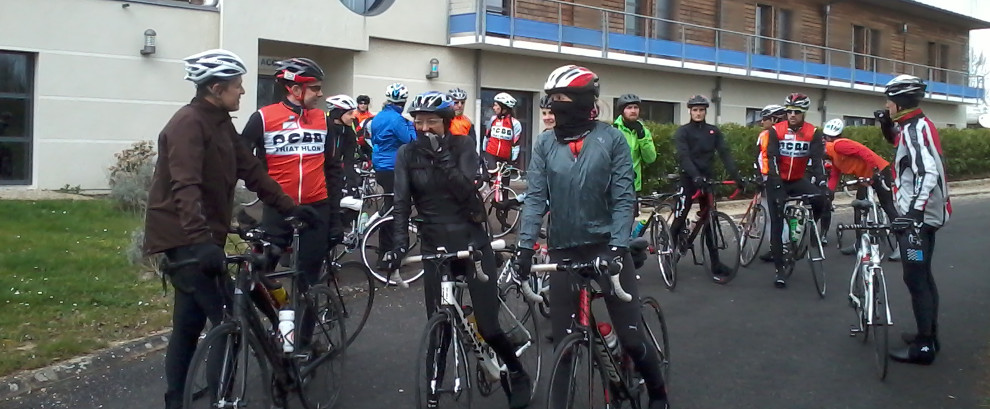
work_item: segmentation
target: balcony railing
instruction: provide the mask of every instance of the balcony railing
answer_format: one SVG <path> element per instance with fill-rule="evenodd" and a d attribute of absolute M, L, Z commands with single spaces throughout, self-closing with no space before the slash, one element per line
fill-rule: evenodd
<path fill-rule="evenodd" d="M 205 10 L 218 11 L 220 0 L 116 0 L 126 3 L 133 3 L 157 5 L 163 6 Z"/>
<path fill-rule="evenodd" d="M 896 60 L 833 48 L 767 37 L 596 7 L 553 0 L 455 0 L 451 2 L 450 31 L 450 44 L 457 45 L 475 42 L 675 67 L 737 75 L 775 79 L 878 92 L 894 76 L 904 73 L 918 76 L 928 81 L 930 98 L 971 102 L 984 97 L 984 79 L 966 72 Z"/>

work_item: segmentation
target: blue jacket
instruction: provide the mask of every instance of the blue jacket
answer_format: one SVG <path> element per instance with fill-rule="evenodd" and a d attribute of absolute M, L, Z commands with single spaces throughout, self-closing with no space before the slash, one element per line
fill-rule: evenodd
<path fill-rule="evenodd" d="M 416 138 L 416 133 L 412 122 L 402 116 L 403 107 L 393 104 L 388 104 L 371 121 L 371 141 L 373 146 L 372 163 L 375 170 L 394 170 L 396 154 L 401 146 L 410 142 Z"/>

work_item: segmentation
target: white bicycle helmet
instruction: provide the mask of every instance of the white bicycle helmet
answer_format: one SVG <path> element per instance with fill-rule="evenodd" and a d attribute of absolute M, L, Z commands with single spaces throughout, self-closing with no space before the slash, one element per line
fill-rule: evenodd
<path fill-rule="evenodd" d="M 504 92 L 502 92 L 495 95 L 494 101 L 503 105 L 511 109 L 515 107 L 517 100 L 509 94 Z"/>
<path fill-rule="evenodd" d="M 453 88 L 455 89 L 450 89 L 448 93 L 455 101 L 463 101 L 467 99 L 467 92 L 460 88 Z"/>
<path fill-rule="evenodd" d="M 896 77 L 887 83 L 885 87 L 885 93 L 888 97 L 892 97 L 902 95 L 918 98 L 924 97 L 927 86 L 921 78 L 909 75 L 903 74 Z"/>
<path fill-rule="evenodd" d="M 844 122 L 841 118 L 836 118 L 829 121 L 824 125 L 823 130 L 823 134 L 827 136 L 834 137 L 841 135 L 844 129 Z"/>
<path fill-rule="evenodd" d="M 394 83 L 389 85 L 386 89 L 385 94 L 386 99 L 390 102 L 395 103 L 404 103 L 408 98 L 408 88 L 404 84 L 400 83 Z"/>
<path fill-rule="evenodd" d="M 565 65 L 558 68 L 551 72 L 544 86 L 544 91 L 548 94 L 569 92 L 574 93 L 593 92 L 596 98 L 600 95 L 599 78 L 595 73 L 584 67 L 573 65 Z"/>
<path fill-rule="evenodd" d="M 246 66 L 241 58 L 229 51 L 221 49 L 212 49 L 184 58 L 186 75 L 184 79 L 188 80 L 197 85 L 201 85 L 213 79 L 225 80 L 241 76 L 247 73 Z"/>
<path fill-rule="evenodd" d="M 335 95 L 325 99 L 326 101 L 328 110 L 333 110 L 337 109 L 346 111 L 353 110 L 357 109 L 357 104 L 355 100 L 347 95 L 341 94 L 339 95 Z"/>

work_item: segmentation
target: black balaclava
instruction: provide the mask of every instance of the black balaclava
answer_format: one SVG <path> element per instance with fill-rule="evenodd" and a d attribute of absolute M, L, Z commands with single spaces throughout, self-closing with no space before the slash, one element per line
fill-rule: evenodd
<path fill-rule="evenodd" d="M 596 99 L 594 94 L 589 92 L 581 93 L 565 94 L 573 100 L 568 102 L 560 101 L 552 101 L 550 109 L 555 116 L 556 123 L 553 129 L 557 139 L 561 141 L 573 141 L 581 138 L 594 128 L 596 124 L 597 110 L 595 103 Z"/>

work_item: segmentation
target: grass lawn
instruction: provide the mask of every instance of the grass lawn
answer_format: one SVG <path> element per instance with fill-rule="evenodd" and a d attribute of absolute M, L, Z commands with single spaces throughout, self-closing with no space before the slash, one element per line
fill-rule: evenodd
<path fill-rule="evenodd" d="M 141 278 L 140 269 L 129 264 L 125 255 L 132 230 L 141 223 L 140 216 L 117 211 L 105 200 L 79 201 L 48 201 L 0 201 L 0 344 L 0 376 L 22 369 L 35 368 L 107 346 L 110 342 L 138 337 L 166 327 L 170 324 L 171 293 L 163 297 L 158 278 Z"/>

